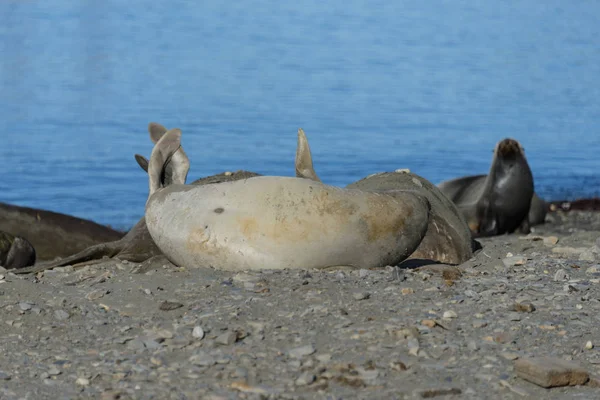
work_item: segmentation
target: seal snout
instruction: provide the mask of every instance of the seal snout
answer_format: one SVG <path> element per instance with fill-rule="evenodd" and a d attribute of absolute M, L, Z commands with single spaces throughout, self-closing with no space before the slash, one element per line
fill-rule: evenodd
<path fill-rule="evenodd" d="M 515 157 L 523 154 L 523 150 L 521 146 L 517 140 L 508 138 L 501 140 L 497 145 L 496 150 L 497 156 L 506 158 L 510 157 Z"/>

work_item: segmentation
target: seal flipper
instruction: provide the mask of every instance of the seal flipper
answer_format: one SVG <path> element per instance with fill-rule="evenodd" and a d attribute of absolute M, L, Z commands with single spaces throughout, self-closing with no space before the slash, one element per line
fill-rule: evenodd
<path fill-rule="evenodd" d="M 313 164 L 312 157 L 308 140 L 302 128 L 298 128 L 298 137 L 296 154 L 295 159 L 295 166 L 296 176 L 302 178 L 310 179 L 316 181 L 321 181 L 317 175 L 314 169 Z"/>
<path fill-rule="evenodd" d="M 140 167 L 147 173 L 148 171 L 149 162 L 148 159 L 143 156 L 139 154 L 135 154 L 134 157 Z"/>
<path fill-rule="evenodd" d="M 176 151 L 180 149 L 181 145 L 181 130 L 176 128 L 170 130 L 157 142 L 152 151 L 148 168 L 149 184 L 149 197 L 157 190 L 162 187 L 164 187 L 164 183 L 161 179 L 161 177 L 168 161 L 171 160 Z M 175 169 L 179 168 L 176 164 Z"/>

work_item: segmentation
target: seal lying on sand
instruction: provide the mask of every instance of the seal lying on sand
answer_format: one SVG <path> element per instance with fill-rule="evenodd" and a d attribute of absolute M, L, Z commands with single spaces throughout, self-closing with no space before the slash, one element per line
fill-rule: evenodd
<path fill-rule="evenodd" d="M 212 267 L 223 270 L 298 269 L 324 268 L 342 265 L 367 268 L 399 263 L 414 251 L 423 238 L 427 227 L 429 205 L 426 199 L 415 194 L 407 193 L 395 197 L 349 189 L 341 189 L 310 180 L 287 177 L 266 176 L 215 185 L 194 186 L 175 183 L 167 187 L 161 187 L 160 177 L 163 172 L 165 163 L 180 146 L 180 130 L 169 130 L 153 148 L 148 171 L 150 191 L 145 214 L 149 232 L 157 245 L 170 260 L 178 266 L 191 267 Z"/>
<path fill-rule="evenodd" d="M 418 247 L 410 256 L 411 259 L 424 259 L 437 261 L 448 264 L 459 264 L 471 258 L 473 253 L 473 240 L 468 227 L 457 207 L 435 186 L 424 178 L 409 172 L 387 172 L 371 175 L 346 187 L 365 191 L 383 193 L 393 196 L 409 191 L 427 198 L 431 206 L 427 233 Z M 298 129 L 298 145 L 296 155 L 296 176 L 320 181 L 313 167 L 312 158 L 307 138 L 303 130 Z"/>
<path fill-rule="evenodd" d="M 36 252 L 32 245 L 25 239 L 21 237 L 16 237 L 6 232 L 0 231 L 0 266 L 1 266 L 7 269 L 16 269 L 34 265 L 36 258 Z"/>
<path fill-rule="evenodd" d="M 511 139 L 504 139 L 496 145 L 490 171 L 488 175 L 471 176 L 443 182 L 438 185 L 441 191 L 458 206 L 467 221 L 472 232 L 478 236 L 489 236 L 513 232 L 520 227 L 521 232 L 528 233 L 530 224 L 529 214 L 534 223 L 545 217 L 544 202 L 534 195 L 534 188 L 533 177 L 522 148 L 518 141 Z"/>
<path fill-rule="evenodd" d="M 0 203 L 0 231 L 9 232 L 16 236 L 26 238 L 36 250 L 38 259 L 47 260 L 72 254 L 94 244 L 116 240 L 123 237 L 124 233 L 96 223 L 91 221 L 55 212 Z"/>
<path fill-rule="evenodd" d="M 37 265 L 33 267 L 19 270 L 14 272 L 25 273 L 39 272 L 44 270 L 68 265 L 101 262 L 103 257 L 112 257 L 133 262 L 143 262 L 162 255 L 149 233 L 146 224 L 145 217 L 142 217 L 136 224 L 125 236 L 118 240 L 94 245 L 62 259 Z M 175 181 L 185 182 L 189 165 L 189 160 L 181 147 L 173 156 L 179 167 L 176 171 L 169 161 L 161 177 L 161 186 L 167 186 Z M 259 174 L 247 171 L 239 171 L 231 173 L 223 173 L 199 179 L 193 182 L 194 185 L 201 185 L 218 183 L 250 178 Z M 148 129 L 152 140 L 155 144 L 163 136 L 167 129 L 158 123 L 150 123 Z M 146 158 L 136 153 L 135 157 L 139 165 L 147 172 L 148 168 L 148 162 Z"/>

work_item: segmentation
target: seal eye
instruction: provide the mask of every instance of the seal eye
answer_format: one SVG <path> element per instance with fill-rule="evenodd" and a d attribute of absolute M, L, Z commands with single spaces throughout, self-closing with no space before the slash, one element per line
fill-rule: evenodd
<path fill-rule="evenodd" d="M 224 208 L 220 207 L 219 207 L 215 209 L 214 208 L 214 212 L 218 214 L 220 214 L 224 212 Z"/>

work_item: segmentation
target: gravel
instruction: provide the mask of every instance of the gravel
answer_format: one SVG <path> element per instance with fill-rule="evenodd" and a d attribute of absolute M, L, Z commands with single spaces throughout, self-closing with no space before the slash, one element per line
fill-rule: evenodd
<path fill-rule="evenodd" d="M 459 266 L 430 265 L 364 270 L 339 269 L 302 271 L 224 272 L 207 268 L 185 269 L 164 265 L 137 274 L 138 264 L 110 260 L 84 267 L 66 267 L 34 275 L 15 275 L 3 269 L 0 290 L 0 349 L 0 399 L 238 399 L 298 399 L 349 398 L 389 399 L 416 398 L 506 399 L 537 398 L 599 398 L 600 352 L 597 345 L 600 320 L 600 212 L 552 212 L 550 222 L 528 235 L 514 234 L 479 240 L 484 247 L 470 260 Z M 545 388 L 534 382 L 547 383 L 545 358 L 561 367 L 563 361 L 589 374 L 588 385 Z"/>

